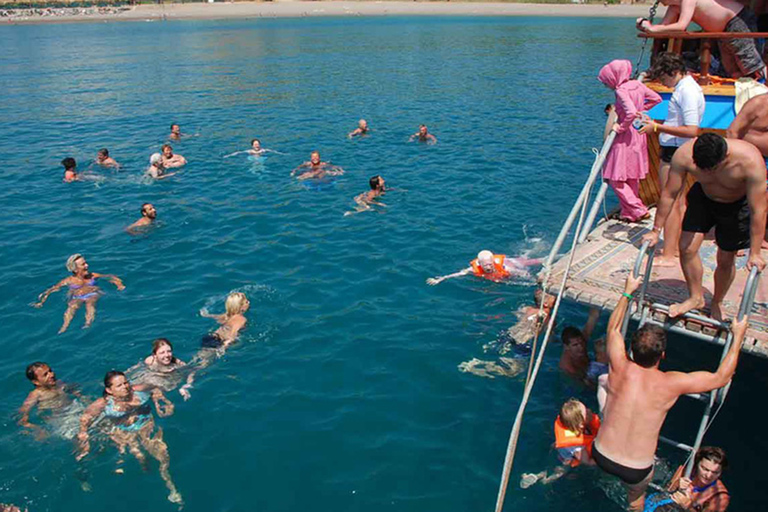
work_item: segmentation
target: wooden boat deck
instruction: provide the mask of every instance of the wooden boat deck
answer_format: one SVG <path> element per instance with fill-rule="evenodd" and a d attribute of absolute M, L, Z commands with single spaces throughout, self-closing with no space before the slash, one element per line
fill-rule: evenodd
<path fill-rule="evenodd" d="M 564 296 L 580 304 L 613 310 L 623 289 L 627 274 L 632 271 L 642 242 L 641 237 L 652 228 L 651 219 L 642 224 L 626 224 L 616 220 L 608 220 L 600 223 L 590 234 L 587 240 L 577 248 Z M 768 278 L 762 278 L 756 296 L 743 351 L 768 359 Z M 677 266 L 660 268 L 654 267 L 646 295 L 648 301 L 669 304 L 684 300 L 688 295 L 681 269 Z M 727 319 L 736 316 L 748 273 L 744 269 L 746 256 L 737 259 L 737 275 L 724 303 L 724 313 Z M 715 265 L 716 247 L 713 240 L 705 240 L 700 252 L 704 268 L 704 285 L 707 302 L 711 298 Z M 557 293 L 569 258 L 564 255 L 553 265 L 551 278 L 547 286 L 550 293 Z M 714 335 L 716 330 L 688 320 L 685 328 Z M 664 322 L 667 316 L 656 311 L 653 317 Z"/>

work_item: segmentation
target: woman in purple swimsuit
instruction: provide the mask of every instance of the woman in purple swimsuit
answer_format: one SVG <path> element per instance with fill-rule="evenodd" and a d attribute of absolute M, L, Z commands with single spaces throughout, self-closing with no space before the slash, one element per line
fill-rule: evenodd
<path fill-rule="evenodd" d="M 66 331 L 76 312 L 83 303 L 86 308 L 86 314 L 84 328 L 89 328 L 95 318 L 96 310 L 96 302 L 102 293 L 96 284 L 97 278 L 106 278 L 120 290 L 126 289 L 121 279 L 114 275 L 93 273 L 89 272 L 89 266 L 82 254 L 74 254 L 67 259 L 66 266 L 67 270 L 71 272 L 71 276 L 65 278 L 39 295 L 39 301 L 32 306 L 41 308 L 50 294 L 55 292 L 66 286 L 69 288 L 68 301 L 68 306 L 64 314 L 63 323 L 58 333 Z"/>

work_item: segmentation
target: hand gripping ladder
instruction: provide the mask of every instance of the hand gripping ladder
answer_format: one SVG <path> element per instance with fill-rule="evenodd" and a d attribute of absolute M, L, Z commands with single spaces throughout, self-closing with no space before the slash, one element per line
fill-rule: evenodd
<path fill-rule="evenodd" d="M 668 316 L 669 306 L 657 303 L 648 304 L 644 299 L 651 275 L 655 249 L 646 241 L 642 245 L 634 266 L 633 275 L 637 278 L 640 274 L 644 257 L 649 255 L 639 296 L 632 302 L 636 302 L 634 317 L 639 317 L 639 328 L 646 324 L 655 325 L 669 331 L 723 346 L 720 361 L 724 358 L 731 346 L 732 336 L 729 324 L 692 312 L 684 314 L 680 317 L 713 327 L 717 332 L 714 336 L 676 325 Z M 690 477 L 693 467 L 695 453 L 699 450 L 703 437 L 723 404 L 728 393 L 731 384 L 730 382 L 721 388 L 705 393 L 686 395 L 705 403 L 704 412 L 694 442 L 692 446 L 661 436 L 660 441 L 688 452 L 689 456 L 685 470 L 685 476 Z M 753 267 L 746 282 L 737 318 L 741 319 L 751 312 L 759 281 L 759 273 L 756 267 Z M 653 318 L 654 310 L 667 314 L 666 321 L 661 321 Z M 625 340 L 630 316 L 626 314 L 622 330 Z"/>

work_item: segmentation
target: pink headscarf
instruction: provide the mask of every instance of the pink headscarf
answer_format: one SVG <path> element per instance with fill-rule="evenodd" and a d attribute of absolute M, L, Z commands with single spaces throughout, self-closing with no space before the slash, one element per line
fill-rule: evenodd
<path fill-rule="evenodd" d="M 604 84 L 614 90 L 615 90 L 630 79 L 632 72 L 632 65 L 630 61 L 626 60 L 613 60 L 602 68 L 598 75 L 598 79 Z"/>

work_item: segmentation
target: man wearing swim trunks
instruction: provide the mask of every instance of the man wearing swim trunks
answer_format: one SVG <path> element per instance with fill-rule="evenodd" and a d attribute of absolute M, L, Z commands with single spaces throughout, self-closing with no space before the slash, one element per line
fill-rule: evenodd
<path fill-rule="evenodd" d="M 652 34 L 662 34 L 685 31 L 691 22 L 698 24 L 706 32 L 753 32 L 757 30 L 757 21 L 754 13 L 736 0 L 659 0 L 668 8 L 662 22 L 654 26 L 647 19 L 639 18 L 636 23 L 638 30 Z M 748 77 L 761 78 L 766 76 L 764 63 L 753 39 L 717 39 L 722 63 L 727 73 L 733 78 Z"/>
<path fill-rule="evenodd" d="M 641 280 L 629 274 L 624 291 L 609 321 L 607 332 L 607 349 L 609 360 L 609 371 L 607 383 L 607 393 L 602 425 L 593 444 L 592 457 L 602 470 L 621 479 L 628 489 L 628 499 L 631 510 L 643 510 L 646 490 L 653 476 L 654 458 L 660 431 L 668 412 L 682 394 L 701 393 L 720 388 L 729 382 L 735 371 L 748 322 L 747 317 L 732 323 L 733 342 L 715 373 L 703 371 L 688 373 L 674 371 L 666 372 L 659 371 L 659 363 L 665 356 L 666 334 L 660 327 L 645 325 L 632 336 L 631 345 L 632 358 L 628 357 L 621 329 L 631 296 L 641 284 Z"/>
<path fill-rule="evenodd" d="M 661 193 L 653 229 L 644 239 L 655 245 L 676 197 L 690 173 L 696 180 L 687 195 L 688 206 L 683 221 L 680 249 L 681 264 L 690 296 L 686 301 L 669 306 L 670 317 L 676 317 L 691 310 L 705 307 L 702 283 L 703 270 L 699 250 L 706 234 L 715 226 L 715 241 L 718 248 L 714 291 L 710 307 L 713 319 L 722 320 L 721 304 L 735 276 L 735 259 L 737 250 L 751 248 L 746 266 L 749 271 L 755 266 L 762 272 L 766 264 L 760 253 L 766 225 L 766 174 L 764 162 L 757 148 L 748 142 L 725 138 L 713 133 L 706 133 L 680 147 L 673 156 L 667 182 Z"/>

